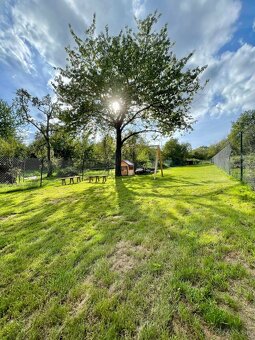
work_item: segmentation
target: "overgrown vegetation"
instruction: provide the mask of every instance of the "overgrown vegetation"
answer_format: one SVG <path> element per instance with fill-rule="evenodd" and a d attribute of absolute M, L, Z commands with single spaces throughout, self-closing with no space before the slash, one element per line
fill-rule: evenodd
<path fill-rule="evenodd" d="M 255 194 L 247 187 L 238 183 L 213 166 L 174 168 L 165 172 L 165 177 L 154 180 L 149 176 L 109 179 L 105 185 L 84 183 L 62 186 L 57 182 L 48 180 L 49 184 L 41 189 L 20 191 L 0 189 L 1 299 L 0 309 L 1 313 L 0 338 L 17 339 L 82 339 L 118 339 L 122 338 L 157 339 L 239 339 L 254 338 L 254 311 L 255 275 L 254 262 L 255 246 L 254 215 Z"/>

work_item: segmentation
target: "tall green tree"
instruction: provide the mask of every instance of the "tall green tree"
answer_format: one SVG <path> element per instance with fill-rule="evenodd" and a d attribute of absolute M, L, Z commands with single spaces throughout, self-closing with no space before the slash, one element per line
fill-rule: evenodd
<path fill-rule="evenodd" d="M 201 146 L 197 148 L 192 150 L 189 156 L 192 158 L 195 158 L 201 160 L 207 160 L 208 158 L 209 151 L 209 147 L 207 146 Z"/>
<path fill-rule="evenodd" d="M 8 103 L 1 99 L 0 100 L 0 138 L 4 139 L 13 138 L 17 136 L 17 129 L 20 125 L 20 122 L 12 106 L 8 105 Z"/>
<path fill-rule="evenodd" d="M 32 125 L 37 131 L 41 136 L 44 142 L 47 152 L 48 170 L 47 177 L 51 176 L 53 171 L 52 159 L 52 155 L 51 136 L 54 129 L 54 120 L 59 112 L 59 108 L 58 104 L 52 101 L 50 94 L 40 98 L 32 96 L 29 92 L 24 89 L 19 89 L 16 94 L 15 105 L 20 118 L 24 123 Z M 35 118 L 36 113 L 39 118 Z"/>
<path fill-rule="evenodd" d="M 111 164 L 114 157 L 114 141 L 113 137 L 108 134 L 105 134 L 99 142 L 93 144 L 93 158 L 106 164 Z"/>
<path fill-rule="evenodd" d="M 255 110 L 250 110 L 243 112 L 237 120 L 237 121 L 232 124 L 231 131 L 228 137 L 228 139 L 230 142 L 235 152 L 239 154 L 240 152 L 240 134 L 242 131 L 243 135 L 243 145 L 245 152 L 254 152 L 255 148 Z"/>
<path fill-rule="evenodd" d="M 17 138 L 13 137 L 3 138 L 0 137 L 0 157 L 15 158 L 24 158 L 26 155 L 27 148 L 22 142 L 22 141 Z"/>
<path fill-rule="evenodd" d="M 54 156 L 58 158 L 60 158 L 66 161 L 67 160 L 73 159 L 77 157 L 78 150 L 76 150 L 80 148 L 76 145 L 80 143 L 79 142 L 78 139 L 73 136 L 73 134 L 69 133 L 65 128 L 59 127 L 57 130 L 52 133 L 51 138 L 51 145 L 54 152 Z"/>
<path fill-rule="evenodd" d="M 185 164 L 185 160 L 189 157 L 191 150 L 191 145 L 188 143 L 179 143 L 178 139 L 171 138 L 173 139 L 171 139 L 165 143 L 163 150 L 163 156 L 165 160 L 171 160 L 173 165 L 177 166 L 179 165 L 183 165 Z"/>
<path fill-rule="evenodd" d="M 115 153 L 116 175 L 121 176 L 121 153 L 123 144 L 134 135 L 147 132 L 160 132 L 166 135 L 177 129 L 183 130 L 191 128 L 192 120 L 189 111 L 194 94 L 201 88 L 199 76 L 206 67 L 187 68 L 187 64 L 191 57 L 192 53 L 179 60 L 172 51 L 173 44 L 168 37 L 168 30 L 166 24 L 157 32 L 155 25 L 158 21 L 159 15 L 155 13 L 142 20 L 137 20 L 137 31 L 127 27 L 116 36 L 111 36 L 107 26 L 101 34 L 96 35 L 96 27 L 95 16 L 92 24 L 86 32 L 84 40 L 78 37 L 71 28 L 71 33 L 76 44 L 75 48 L 67 48 L 68 58 L 68 66 L 59 69 L 59 75 L 55 80 L 54 85 L 60 101 L 65 104 L 66 111 L 62 118 L 74 128 L 86 127 L 86 129 L 96 127 L 103 130 L 108 129 L 115 131 L 116 148 Z"/>

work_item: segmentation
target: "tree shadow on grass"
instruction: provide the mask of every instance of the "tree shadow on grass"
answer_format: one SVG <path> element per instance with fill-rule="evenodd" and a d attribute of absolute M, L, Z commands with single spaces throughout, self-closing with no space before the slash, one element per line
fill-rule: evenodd
<path fill-rule="evenodd" d="M 222 240 L 214 238 L 206 244 L 202 242 L 203 231 L 214 230 L 210 216 L 216 215 L 216 220 L 230 214 L 234 220 L 240 217 L 240 211 L 220 199 L 217 195 L 222 195 L 222 188 L 210 189 L 202 195 L 194 196 L 181 191 L 175 195 L 152 191 L 164 189 L 170 177 L 155 181 L 151 178 L 118 178 L 104 185 L 84 184 L 83 190 L 70 192 L 64 188 L 55 201 L 46 198 L 43 204 L 39 203 L 32 213 L 13 223 L 5 230 L 8 241 L 4 269 L 9 268 L 4 278 L 4 287 L 8 305 L 14 305 L 18 295 L 14 290 L 16 286 L 24 301 L 21 305 L 24 316 L 40 309 L 43 304 L 46 309 L 51 297 L 55 299 L 57 304 L 63 305 L 70 299 L 69 292 L 75 287 L 81 285 L 100 263 L 107 265 L 107 258 L 111 255 L 119 241 L 128 241 L 153 246 L 153 259 L 144 272 L 135 279 L 139 280 L 144 276 L 157 280 L 162 289 L 166 289 L 165 284 L 176 278 L 193 286 L 195 280 L 203 286 L 207 279 L 198 270 L 210 255 L 212 272 L 219 276 L 221 268 L 217 264 L 221 255 Z M 200 209 L 201 213 L 193 222 L 183 219 L 183 208 L 189 204 L 196 210 Z M 192 298 L 175 283 L 177 297 L 188 305 L 194 303 L 186 301 Z M 101 283 L 100 278 L 95 284 L 95 289 L 102 294 L 108 286 Z M 38 303 L 29 308 L 30 292 L 36 294 Z M 174 203 L 178 214 L 171 214 L 168 204 Z M 125 305 L 129 291 L 126 296 L 120 298 L 119 304 Z M 244 212 L 241 219 L 250 221 L 251 216 Z M 11 306 L 8 312 L 11 321 L 15 312 Z M 247 238 L 247 228 L 241 225 L 238 235 L 244 230 Z M 143 298 L 135 302 L 139 308 L 143 305 Z M 204 210 L 208 213 L 207 220 L 202 219 Z M 33 193 L 25 198 L 32 202 Z M 231 275 L 224 278 L 227 282 L 233 279 Z M 137 283 L 134 278 L 130 293 Z M 217 281 L 211 289 L 219 289 Z M 193 185 L 185 177 L 186 185 Z M 150 309 L 147 305 L 148 318 L 150 318 Z M 196 226 L 200 217 L 203 223 Z M 139 324 L 143 315 L 135 321 Z M 121 327 L 125 331 L 125 319 Z M 175 183 L 184 183 L 175 178 Z M 98 323 L 101 318 L 95 313 Z M 205 317 L 200 310 L 199 316 Z M 41 320 L 41 327 L 46 327 Z M 172 271 L 163 270 L 170 267 Z M 165 205 L 160 204 L 163 198 Z M 166 295 L 171 301 L 171 295 Z M 168 324 L 163 327 L 173 327 Z M 146 187 L 147 193 L 142 192 Z M 227 190 L 233 189 L 229 185 Z M 106 320 L 104 327 L 108 326 Z M 213 280 L 208 278 L 208 283 Z M 231 243 L 231 239 L 225 241 Z M 26 323 L 26 317 L 22 322 Z M 167 190 L 172 191 L 170 186 Z"/>
<path fill-rule="evenodd" d="M 200 215 L 192 219 L 175 218 L 172 222 L 164 223 L 165 209 L 155 203 L 158 216 L 162 216 L 162 225 L 154 226 L 158 234 L 164 235 L 160 246 L 163 250 L 168 238 L 173 241 L 175 250 L 173 252 L 173 243 L 169 242 L 169 254 L 165 256 L 165 260 L 172 261 L 175 269 L 172 276 L 178 291 L 177 296 L 181 292 L 180 300 L 189 306 L 196 304 L 196 314 L 206 321 L 213 303 L 215 308 L 214 312 L 223 315 L 212 323 L 216 329 L 235 330 L 241 330 L 240 322 L 235 317 L 236 311 L 228 307 L 214 299 L 221 290 L 225 292 L 228 286 L 233 284 L 234 280 L 240 280 L 246 277 L 244 266 L 224 262 L 224 258 L 231 248 L 247 254 L 251 252 L 251 246 L 254 242 L 255 236 L 246 226 L 252 226 L 253 220 L 251 215 L 237 206 L 233 207 L 228 201 L 224 201 L 220 195 L 238 196 L 231 191 L 241 186 L 238 184 L 228 185 L 225 190 L 219 189 L 210 190 L 204 194 L 196 196 L 179 193 L 173 198 L 180 216 L 183 212 L 182 206 L 191 205 L 195 213 L 200 210 Z M 124 214 L 128 203 L 132 209 L 132 203 L 136 206 L 140 199 L 145 197 L 138 190 L 143 190 L 144 186 L 140 186 L 127 179 L 116 179 L 116 189 L 118 193 L 120 209 Z M 200 301 L 195 302 L 194 295 L 202 293 L 205 286 L 211 287 L 208 296 L 204 298 L 203 304 L 208 306 L 208 311 L 199 306 Z M 160 193 L 153 193 L 153 183 L 150 193 L 146 194 L 146 199 L 157 198 L 159 203 L 162 198 Z M 149 207 L 141 212 L 146 216 L 151 212 Z M 151 242 L 153 243 L 153 234 L 150 227 L 146 231 L 151 234 Z M 230 220 L 226 225 L 221 221 L 229 216 Z M 157 184 L 159 189 L 164 185 L 165 180 Z M 173 199 L 172 195 L 164 195 L 163 198 Z M 139 213 L 139 209 L 134 208 L 135 214 Z M 179 257 L 176 261 L 176 249 Z M 246 321 L 243 315 L 243 321 Z"/>
<path fill-rule="evenodd" d="M 142 183 L 133 182 L 128 179 L 116 178 L 115 183 L 116 193 L 105 191 L 102 186 L 91 186 L 84 191 L 76 194 L 71 193 L 56 202 L 47 202 L 34 208 L 31 216 L 31 210 L 28 203 L 33 201 L 33 195 L 26 196 L 26 202 L 27 210 L 22 214 L 12 211 L 14 207 L 8 211 L 14 220 L 17 216 L 21 222 L 12 224 L 2 232 L 7 235 L 8 242 L 17 242 L 20 236 L 20 243 L 29 245 L 29 254 L 40 249 L 46 253 L 51 242 L 56 238 L 59 250 L 72 242 L 72 238 L 79 238 L 78 232 L 84 233 L 84 240 L 88 237 L 85 226 L 95 235 L 100 233 L 100 242 L 103 243 L 107 241 L 113 244 L 118 239 L 133 235 L 138 232 L 140 227 L 142 233 L 146 228 L 151 229 L 150 212 L 154 209 L 158 219 L 162 214 L 162 222 L 167 214 L 169 221 L 177 221 L 189 211 L 184 208 L 191 206 L 193 210 L 206 211 L 208 216 L 213 216 L 213 221 L 230 215 L 236 223 L 241 222 L 246 218 L 250 220 L 250 215 L 242 213 L 223 201 L 218 195 L 230 195 L 229 191 L 236 186 L 234 185 L 225 190 L 219 189 L 210 190 L 204 194 L 192 195 L 184 193 L 163 194 L 159 192 L 154 192 L 155 182 L 142 181 Z M 157 202 L 164 198 L 169 198 L 169 204 L 174 203 L 177 214 L 172 213 L 167 206 L 164 208 L 157 206 Z M 142 191 L 145 183 L 151 189 L 144 195 Z M 165 180 L 156 185 L 159 189 L 164 187 Z M 200 219 L 204 224 L 204 219 L 198 216 L 194 217 L 194 223 Z M 157 200 L 155 202 L 151 203 L 152 198 Z M 16 201 L 16 206 L 20 205 Z"/>

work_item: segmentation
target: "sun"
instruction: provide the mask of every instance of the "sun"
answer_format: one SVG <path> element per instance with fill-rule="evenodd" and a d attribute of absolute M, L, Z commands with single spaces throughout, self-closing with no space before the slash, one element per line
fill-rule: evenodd
<path fill-rule="evenodd" d="M 121 107 L 120 103 L 118 101 L 114 101 L 111 103 L 111 107 L 114 112 L 116 112 L 120 111 Z"/>

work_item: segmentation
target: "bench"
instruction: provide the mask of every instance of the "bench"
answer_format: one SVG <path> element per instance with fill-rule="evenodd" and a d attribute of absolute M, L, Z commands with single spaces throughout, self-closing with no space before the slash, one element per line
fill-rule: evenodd
<path fill-rule="evenodd" d="M 81 182 L 81 176 L 71 176 L 69 177 L 61 178 L 61 181 L 62 185 L 66 185 L 67 184 L 66 181 L 67 180 L 69 179 L 69 184 L 74 184 L 74 179 L 76 178 L 77 183 L 80 182 Z"/>
<path fill-rule="evenodd" d="M 100 176 L 102 177 L 102 183 L 105 183 L 107 179 L 107 176 L 105 175 Z"/>
<path fill-rule="evenodd" d="M 102 178 L 102 183 L 105 183 L 107 179 L 108 176 L 106 175 L 92 175 L 88 176 L 88 179 L 89 183 L 93 182 L 95 178 L 95 183 L 97 183 L 101 180 L 99 179 Z"/>

